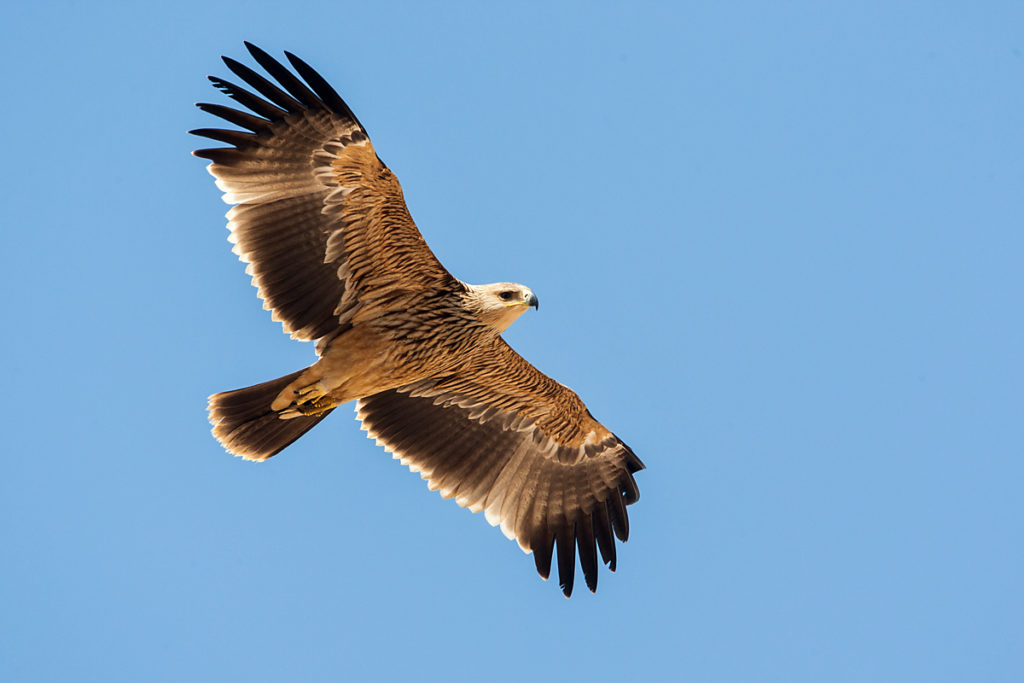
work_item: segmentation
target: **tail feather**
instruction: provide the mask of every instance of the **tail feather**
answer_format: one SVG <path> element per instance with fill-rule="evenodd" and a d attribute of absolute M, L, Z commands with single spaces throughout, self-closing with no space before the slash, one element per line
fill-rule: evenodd
<path fill-rule="evenodd" d="M 301 416 L 288 419 L 280 419 L 280 411 L 271 410 L 271 403 L 304 369 L 280 378 L 245 388 L 212 395 L 209 400 L 208 409 L 214 436 L 231 453 L 249 460 L 265 460 L 277 454 L 312 428 L 331 412 L 330 410 L 315 416 Z"/>

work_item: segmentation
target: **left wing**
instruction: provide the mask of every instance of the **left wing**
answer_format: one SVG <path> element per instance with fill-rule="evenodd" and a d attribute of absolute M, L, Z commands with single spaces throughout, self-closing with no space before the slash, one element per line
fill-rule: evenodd
<path fill-rule="evenodd" d="M 629 447 L 592 417 L 576 394 L 534 368 L 500 338 L 477 352 L 453 375 L 434 378 L 358 400 L 356 408 L 364 430 L 405 465 L 428 481 L 429 487 L 474 512 L 484 511 L 487 520 L 534 557 L 539 575 L 549 578 L 553 549 L 557 546 L 560 584 L 567 598 L 573 590 L 576 547 L 588 588 L 597 590 L 597 547 L 610 570 L 615 571 L 616 555 L 613 534 L 623 541 L 628 539 L 628 519 L 625 506 L 636 502 L 640 493 L 632 475 L 644 467 Z"/>

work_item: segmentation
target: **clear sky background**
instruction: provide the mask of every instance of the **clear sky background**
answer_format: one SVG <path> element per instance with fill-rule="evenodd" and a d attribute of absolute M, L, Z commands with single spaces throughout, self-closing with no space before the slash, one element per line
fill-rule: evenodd
<path fill-rule="evenodd" d="M 893 2 L 861 3 L 318 3 L 6 3 L 0 13 L 3 142 L 0 277 L 4 297 L 0 503 L 0 679 L 14 681 L 437 680 L 1024 681 L 1024 8 L 1018 3 Z M 226 73 L 220 54 L 247 60 L 242 40 L 305 57 L 346 97 L 403 185 L 413 215 L 436 254 L 466 281 L 518 280 L 534 288 L 544 305 L 515 323 L 506 338 L 540 369 L 572 387 L 646 462 L 617 574 L 602 572 L 596 596 L 581 583 L 571 601 L 536 576 L 532 561 L 482 519 L 439 497 L 362 434 L 347 407 L 265 465 L 233 459 L 209 436 L 206 395 L 283 375 L 313 361 L 312 347 L 289 340 L 261 305 L 225 239 L 224 205 L 185 131 L 213 123 L 193 102 L 225 102 L 204 77 Z"/>

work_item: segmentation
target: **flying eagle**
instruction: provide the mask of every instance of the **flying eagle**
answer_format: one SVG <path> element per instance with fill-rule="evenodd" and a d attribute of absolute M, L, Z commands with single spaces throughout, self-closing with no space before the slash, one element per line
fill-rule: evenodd
<path fill-rule="evenodd" d="M 612 572 L 617 562 L 613 535 L 625 542 L 629 533 L 626 506 L 639 499 L 633 474 L 645 467 L 628 446 L 593 418 L 576 393 L 538 371 L 503 340 L 500 334 L 539 299 L 527 286 L 511 283 L 468 285 L 450 274 L 429 249 L 410 216 L 398 180 L 377 155 L 363 126 L 334 89 L 306 63 L 286 51 L 293 72 L 259 48 L 246 42 L 249 53 L 277 83 L 227 56 L 223 61 L 251 90 L 211 75 L 210 82 L 247 110 L 200 102 L 197 107 L 245 130 L 199 129 L 190 132 L 231 146 L 193 152 L 206 160 L 226 203 L 235 205 L 227 214 L 231 242 L 265 305 L 295 340 L 315 341 L 318 360 L 306 369 L 252 387 L 211 395 L 208 408 L 214 435 L 229 452 L 249 460 L 266 461 L 299 438 L 339 405 L 353 400 L 362 428 L 397 459 L 427 480 L 430 489 L 485 517 L 534 558 L 538 572 L 547 580 L 557 546 L 559 581 L 567 598 L 573 590 L 576 548 L 588 588 L 597 590 L 597 548 Z"/>

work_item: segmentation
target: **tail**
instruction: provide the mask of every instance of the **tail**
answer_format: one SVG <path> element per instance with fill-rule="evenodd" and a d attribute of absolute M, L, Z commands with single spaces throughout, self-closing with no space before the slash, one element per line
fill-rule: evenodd
<path fill-rule="evenodd" d="M 209 419 L 214 426 L 212 432 L 219 442 L 231 453 L 249 460 L 263 461 L 275 455 L 299 438 L 329 414 L 330 410 L 316 416 L 300 416 L 285 420 L 278 417 L 282 411 L 271 410 L 271 404 L 278 395 L 283 390 L 305 370 L 301 370 L 280 378 L 245 388 L 211 395 L 208 405 Z"/>

